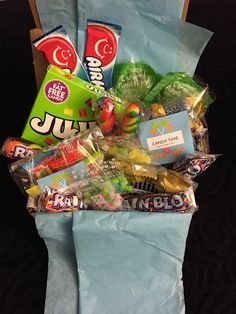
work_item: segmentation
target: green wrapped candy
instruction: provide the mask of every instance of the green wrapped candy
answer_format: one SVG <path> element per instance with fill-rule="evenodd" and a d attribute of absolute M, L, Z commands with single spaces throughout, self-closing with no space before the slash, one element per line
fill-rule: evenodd
<path fill-rule="evenodd" d="M 154 71 L 148 64 L 141 62 L 137 62 L 133 63 L 129 62 L 125 63 L 116 64 L 114 68 L 113 75 L 113 84 L 114 92 L 117 96 L 121 98 L 126 99 L 130 102 L 136 101 L 138 100 L 142 101 L 147 95 L 152 88 L 161 80 L 162 76 Z"/>
<path fill-rule="evenodd" d="M 185 72 L 170 72 L 162 78 L 144 99 L 144 103 L 147 107 L 153 103 L 160 103 L 164 105 L 167 103 L 173 102 L 174 100 L 181 99 L 187 97 L 198 97 L 198 96 L 202 97 L 203 108 L 206 109 L 214 100 L 212 96 L 210 95 L 209 90 L 207 85 L 197 81 Z"/>

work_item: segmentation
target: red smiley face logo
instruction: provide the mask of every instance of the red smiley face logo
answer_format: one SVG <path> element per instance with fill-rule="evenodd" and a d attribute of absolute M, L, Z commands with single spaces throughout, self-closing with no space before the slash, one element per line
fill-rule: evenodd
<path fill-rule="evenodd" d="M 57 66 L 63 69 L 69 70 L 70 73 L 74 73 L 73 72 L 76 67 L 77 61 L 77 55 L 74 48 L 73 47 L 67 40 L 63 38 L 58 36 L 53 36 L 55 37 L 51 37 L 47 38 L 38 44 L 37 49 L 41 51 L 45 54 L 45 55 L 49 63 Z"/>
<path fill-rule="evenodd" d="M 116 55 L 117 49 L 117 41 L 115 36 L 113 32 L 108 28 L 102 26 L 96 25 L 90 25 L 88 26 L 87 35 L 87 41 L 85 53 L 85 57 L 89 56 L 90 57 L 94 57 L 98 59 L 102 62 L 102 67 L 103 67 L 110 64 L 114 59 Z"/>

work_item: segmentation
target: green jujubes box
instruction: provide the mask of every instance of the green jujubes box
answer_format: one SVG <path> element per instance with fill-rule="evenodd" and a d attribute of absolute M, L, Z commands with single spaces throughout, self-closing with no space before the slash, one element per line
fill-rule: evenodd
<path fill-rule="evenodd" d="M 34 143 L 45 146 L 57 143 L 59 141 L 83 131 L 96 125 L 96 121 L 92 105 L 99 97 L 106 96 L 112 98 L 112 95 L 97 87 L 53 65 L 49 65 L 47 72 L 38 93 L 27 121 L 21 137 Z M 116 106 L 120 107 L 116 102 Z"/>

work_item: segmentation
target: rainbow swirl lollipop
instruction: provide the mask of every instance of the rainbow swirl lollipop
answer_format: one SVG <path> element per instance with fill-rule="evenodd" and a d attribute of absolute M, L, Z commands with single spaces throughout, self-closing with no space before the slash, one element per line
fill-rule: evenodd
<path fill-rule="evenodd" d="M 110 98 L 106 97 L 101 97 L 97 102 L 97 104 L 100 110 L 97 117 L 98 122 L 103 134 L 103 135 L 107 136 L 111 135 L 115 132 L 116 128 L 116 120 L 115 105 L 114 103 Z"/>
<path fill-rule="evenodd" d="M 137 134 L 140 123 L 140 108 L 138 104 L 132 103 L 128 105 L 125 111 L 125 113 L 121 123 L 122 134 L 123 134 L 131 136 L 135 136 Z"/>

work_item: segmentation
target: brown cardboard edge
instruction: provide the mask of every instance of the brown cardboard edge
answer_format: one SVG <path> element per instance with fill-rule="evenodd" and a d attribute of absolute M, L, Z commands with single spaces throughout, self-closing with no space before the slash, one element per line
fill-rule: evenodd
<path fill-rule="evenodd" d="M 34 20 L 36 28 L 42 28 L 40 20 L 39 15 L 36 4 L 35 0 L 28 0 L 29 4 Z"/>
<path fill-rule="evenodd" d="M 38 50 L 32 43 L 32 49 L 33 61 L 35 73 L 37 90 L 39 90 L 40 87 L 46 73 L 48 65 L 48 63 L 43 53 Z M 43 32 L 41 28 L 30 29 L 30 38 L 31 42 L 39 37 L 43 34 Z"/>
<path fill-rule="evenodd" d="M 40 87 L 46 73 L 48 64 L 42 52 L 38 51 L 32 43 L 32 41 L 43 35 L 42 27 L 41 24 L 35 0 L 28 0 L 29 5 L 32 13 L 36 28 L 30 30 L 30 36 L 32 51 L 34 69 L 35 73 L 37 91 Z"/>
<path fill-rule="evenodd" d="M 186 20 L 188 10 L 189 6 L 190 0 L 185 0 L 183 7 L 181 19 L 184 21 Z"/>

